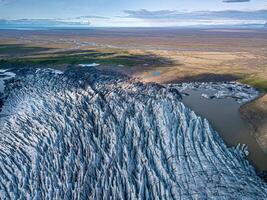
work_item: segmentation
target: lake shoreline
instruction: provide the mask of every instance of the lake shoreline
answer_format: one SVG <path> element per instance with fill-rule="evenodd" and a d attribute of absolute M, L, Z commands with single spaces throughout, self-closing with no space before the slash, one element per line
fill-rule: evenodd
<path fill-rule="evenodd" d="M 245 84 L 242 88 L 242 84 L 237 84 L 235 89 L 231 87 L 234 87 L 234 83 L 226 84 L 228 83 L 198 83 L 191 83 L 188 88 L 186 85 L 181 87 L 181 92 L 183 96 L 183 103 L 200 116 L 208 119 L 208 120 L 229 148 L 234 148 L 240 144 L 245 144 L 248 148 L 249 154 L 247 158 L 251 163 L 259 174 L 265 174 L 267 170 L 267 156 L 262 149 L 254 136 L 250 131 L 249 124 L 242 117 L 240 111 L 241 106 L 258 98 L 262 93 L 249 93 L 250 89 Z M 240 93 L 246 94 L 247 91 L 248 96 L 244 95 L 245 99 L 239 98 Z M 231 88 L 229 94 L 224 92 L 229 88 Z"/>
<path fill-rule="evenodd" d="M 256 139 L 259 145 L 266 154 L 267 154 L 267 108 L 265 107 L 267 103 L 267 94 L 263 92 L 257 98 L 252 100 L 253 101 L 248 102 L 240 107 L 240 113 L 243 119 L 249 124 L 251 133 Z"/>

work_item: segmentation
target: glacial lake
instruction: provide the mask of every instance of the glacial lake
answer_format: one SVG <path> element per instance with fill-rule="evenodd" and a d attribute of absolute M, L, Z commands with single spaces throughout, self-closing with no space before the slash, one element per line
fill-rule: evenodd
<path fill-rule="evenodd" d="M 258 170 L 267 171 L 267 156 L 261 149 L 253 135 L 251 135 L 248 125 L 244 122 L 239 113 L 239 109 L 242 104 L 238 103 L 233 98 L 213 99 L 208 99 L 203 97 L 202 94 L 205 93 L 207 94 L 212 92 L 206 89 L 187 89 L 183 91 L 189 95 L 187 96 L 183 96 L 183 103 L 189 107 L 193 110 L 199 115 L 209 120 L 213 127 L 219 134 L 224 140 L 228 147 L 234 147 L 239 144 L 247 144 L 249 152 L 248 159 L 251 164 Z"/>

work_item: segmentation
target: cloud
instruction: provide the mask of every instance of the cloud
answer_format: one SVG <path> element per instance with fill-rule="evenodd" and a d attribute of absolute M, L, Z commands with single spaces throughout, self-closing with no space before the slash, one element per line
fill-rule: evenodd
<path fill-rule="evenodd" d="M 92 26 L 92 23 L 96 23 L 110 20 L 110 18 L 106 17 L 92 15 L 89 15 L 85 16 L 81 16 L 69 18 L 60 18 L 40 19 L 32 19 L 28 18 L 20 19 L 10 19 L 0 18 L 0 29 L 13 28 L 40 28 L 61 27 L 88 27 Z"/>
<path fill-rule="evenodd" d="M 90 25 L 90 22 L 86 21 L 88 22 L 69 21 L 65 21 L 62 19 L 12 19 L 0 19 L 0 28 L 4 28 L 21 27 L 49 27 L 74 26 L 86 26 Z"/>
<path fill-rule="evenodd" d="M 224 3 L 239 3 L 246 2 L 250 2 L 250 0 L 223 0 Z"/>
<path fill-rule="evenodd" d="M 123 12 L 129 15 L 127 17 L 131 18 L 148 19 L 153 18 L 151 19 L 164 18 L 171 18 L 176 17 L 180 14 L 176 11 L 167 10 L 149 11 L 145 9 L 140 9 L 142 10 L 126 10 Z"/>
<path fill-rule="evenodd" d="M 7 28 L 35 28 L 64 27 L 93 27 L 97 26 L 128 27 L 134 27 L 138 26 L 143 27 L 158 27 L 179 26 L 222 25 L 249 25 L 253 24 L 263 26 L 267 20 L 267 10 L 241 11 L 232 10 L 214 11 L 205 11 L 183 12 L 175 10 L 158 10 L 152 11 L 144 9 L 139 10 L 125 10 L 123 16 L 111 17 L 110 18 L 103 16 L 91 15 L 87 15 L 69 18 L 38 19 L 0 19 L 0 29 Z"/>
<path fill-rule="evenodd" d="M 203 11 L 183 12 L 175 10 L 160 10 L 152 11 L 144 9 L 139 10 L 124 10 L 125 15 L 120 18 L 127 19 L 135 19 L 138 23 L 149 26 L 188 26 L 211 25 L 243 25 L 256 24 L 262 27 L 266 23 L 267 19 L 267 10 L 240 11 L 236 10 L 211 11 Z"/>
<path fill-rule="evenodd" d="M 201 11 L 187 12 L 183 12 L 172 10 L 165 10 L 151 11 L 144 9 L 140 9 L 142 10 L 125 10 L 124 13 L 128 15 L 123 17 L 130 18 L 142 19 L 157 20 L 191 20 L 225 20 L 229 19 L 234 20 L 267 20 L 267 10 L 244 11 L 231 10 L 217 11 Z"/>
<path fill-rule="evenodd" d="M 81 16 L 74 18 L 77 19 L 111 19 L 109 17 L 97 16 L 93 15 L 90 15 L 86 16 Z"/>

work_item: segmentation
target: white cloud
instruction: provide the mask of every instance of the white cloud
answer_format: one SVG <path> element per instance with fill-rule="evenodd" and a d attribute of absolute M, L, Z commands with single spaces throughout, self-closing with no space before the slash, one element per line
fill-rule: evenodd
<path fill-rule="evenodd" d="M 222 11 L 204 11 L 186 12 L 182 12 L 174 10 L 165 10 L 151 11 L 143 9 L 141 10 L 128 10 L 124 11 L 125 15 L 116 17 L 110 17 L 90 15 L 81 16 L 72 18 L 42 19 L 16 19 L 10 20 L 4 19 L 0 20 L 0 27 L 37 27 L 91 27 L 89 26 L 98 27 L 157 27 L 180 26 L 214 25 L 231 25 L 254 24 L 260 24 L 264 25 L 267 20 L 267 10 L 243 11 L 228 10 Z"/>
<path fill-rule="evenodd" d="M 250 0 L 223 0 L 223 2 L 228 3 L 237 3 L 250 2 Z"/>

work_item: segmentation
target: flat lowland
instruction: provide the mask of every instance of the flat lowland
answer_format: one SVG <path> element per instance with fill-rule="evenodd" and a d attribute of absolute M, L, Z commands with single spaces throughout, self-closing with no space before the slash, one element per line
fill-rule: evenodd
<path fill-rule="evenodd" d="M 85 64 L 96 63 L 100 64 L 99 68 L 117 71 L 139 79 L 146 82 L 171 83 L 176 82 L 205 81 L 228 81 L 235 80 L 252 85 L 263 91 L 267 92 L 267 29 L 197 29 L 165 28 L 91 28 L 93 29 L 39 30 L 0 30 L 0 68 L 27 66 L 28 67 L 51 67 L 60 69 L 79 64 Z M 265 108 L 266 96 L 263 96 L 263 98 L 246 105 L 241 112 L 251 125 L 258 139 L 259 143 L 266 152 L 267 150 L 266 127 L 267 117 Z"/>
<path fill-rule="evenodd" d="M 163 83 L 169 82 L 203 80 L 234 80 L 238 79 L 267 91 L 267 29 L 189 29 L 167 28 L 98 28 L 96 29 L 74 30 L 41 30 L 37 31 L 5 30 L 0 31 L 0 52 L 1 66 L 8 63 L 24 63 L 38 65 L 64 66 L 70 64 L 74 64 L 94 62 L 99 62 L 102 68 L 106 68 L 122 72 L 132 76 L 140 78 L 145 81 L 153 81 Z"/>

